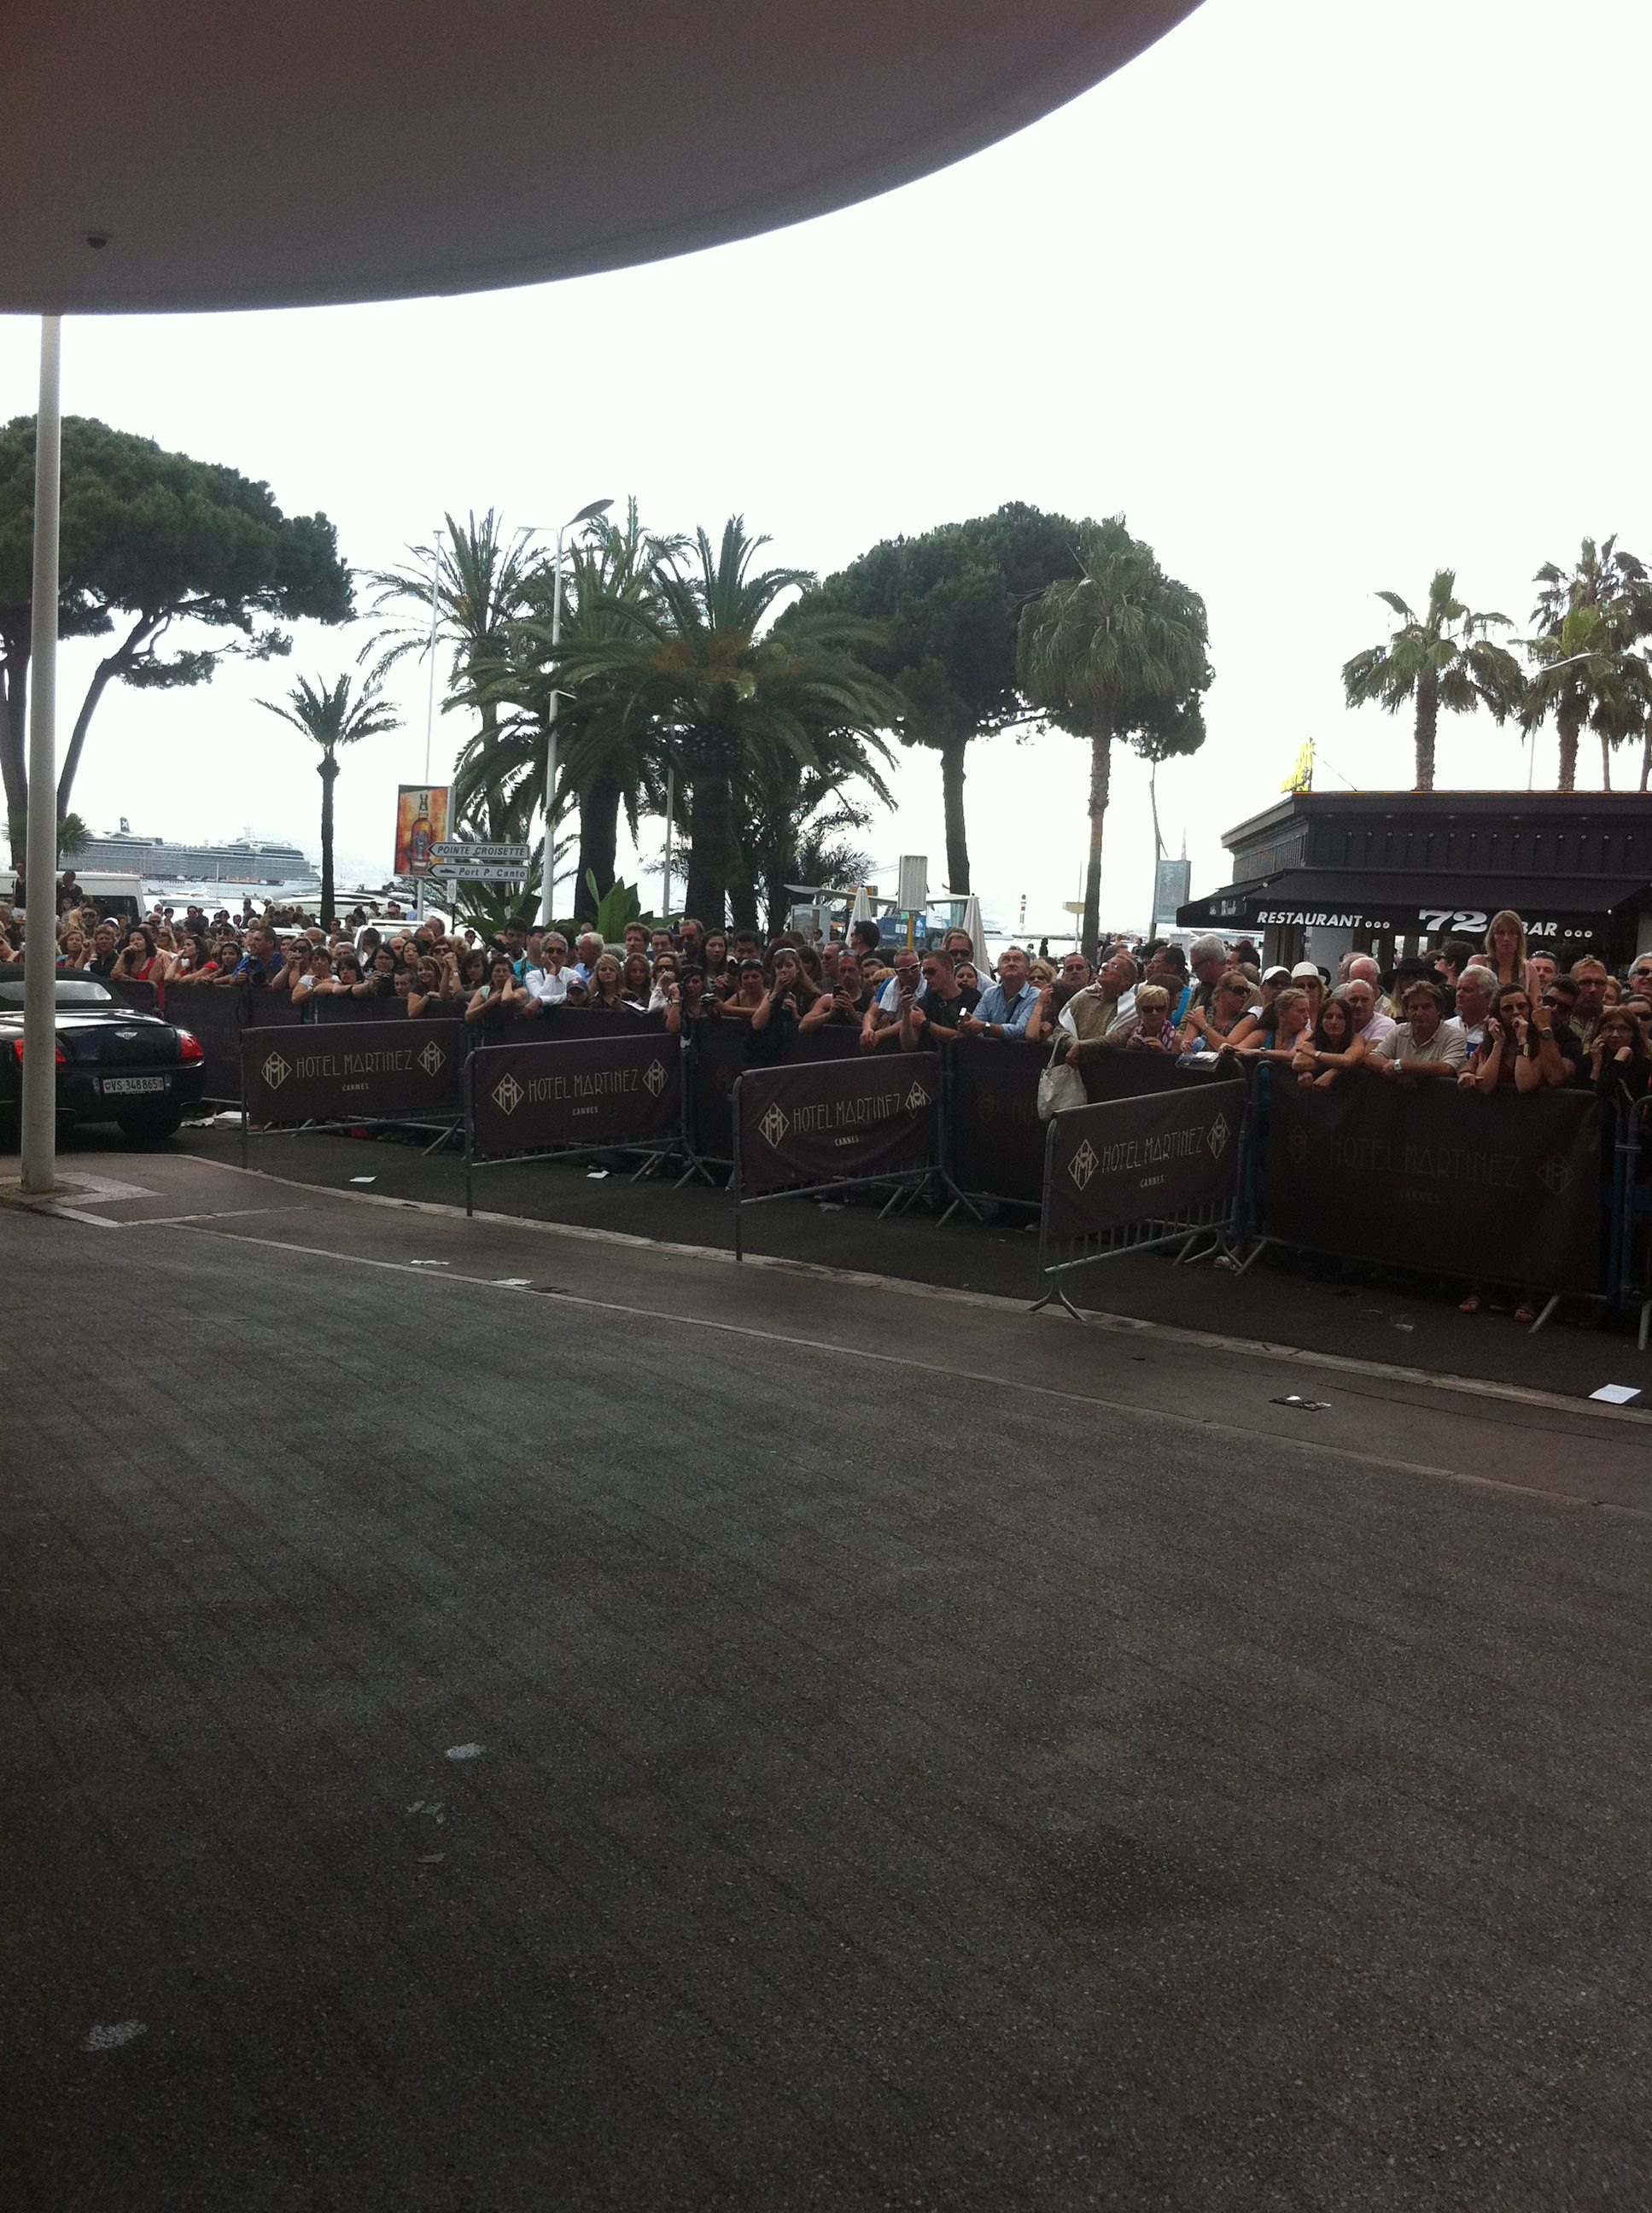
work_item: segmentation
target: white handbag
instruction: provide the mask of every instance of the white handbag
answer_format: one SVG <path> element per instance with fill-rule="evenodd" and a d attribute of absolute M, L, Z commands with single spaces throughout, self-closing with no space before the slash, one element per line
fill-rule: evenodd
<path fill-rule="evenodd" d="M 1055 1114 L 1088 1104 L 1088 1094 L 1080 1073 L 1065 1056 L 1058 1057 L 1059 1043 L 1039 1075 L 1037 1093 L 1037 1111 L 1040 1121 L 1048 1120 Z"/>

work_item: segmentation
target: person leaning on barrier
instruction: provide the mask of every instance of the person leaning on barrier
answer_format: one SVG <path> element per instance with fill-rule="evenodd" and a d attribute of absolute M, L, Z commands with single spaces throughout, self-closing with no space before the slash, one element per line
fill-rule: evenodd
<path fill-rule="evenodd" d="M 1029 1042 L 1039 1042 L 1052 1033 L 1060 1015 L 1069 1003 L 1095 983 L 1095 973 L 1082 951 L 1075 951 L 1064 957 L 1052 983 L 1039 989 L 1038 1003 L 1029 1018 L 1025 1034 Z"/>
<path fill-rule="evenodd" d="M 1070 1038 L 1069 1058 L 1089 1058 L 1106 1046 L 1112 1032 L 1133 1015 L 1137 985 L 1137 969 L 1131 954 L 1114 952 L 1101 962 L 1095 981 L 1073 993 L 1051 1022 L 1053 994 L 1039 997 L 1022 1028 L 1029 1039 L 1037 1043 L 1056 1026 Z"/>
<path fill-rule="evenodd" d="M 1311 1010 L 1308 994 L 1292 985 L 1279 991 L 1268 1009 L 1253 1016 L 1252 1026 L 1238 1025 L 1232 1039 L 1232 1048 L 1243 1060 L 1288 1064 L 1292 1062 L 1301 1042 L 1309 1035 Z"/>
<path fill-rule="evenodd" d="M 466 1023 L 493 1029 L 509 1018 L 520 1014 L 529 1003 L 527 991 L 515 978 L 509 959 L 502 953 L 495 954 L 490 966 L 488 982 L 473 994 L 465 1011 Z"/>
<path fill-rule="evenodd" d="M 1486 1021 L 1490 1013 L 1497 988 L 1496 978 L 1490 970 L 1475 962 L 1465 966 L 1455 985 L 1455 1017 L 1464 1032 L 1466 1046 L 1471 1058 L 1483 1041 Z"/>
<path fill-rule="evenodd" d="M 1000 955 L 997 980 L 984 991 L 974 1013 L 961 1018 L 959 1027 L 969 1037 L 1019 1040 L 1024 1036 L 1037 997 L 1028 978 L 1029 962 L 1024 948 L 1011 945 Z"/>
<path fill-rule="evenodd" d="M 1512 1088 L 1523 1094 L 1545 1088 L 1539 1053 L 1539 1039 L 1528 993 L 1522 983 L 1504 985 L 1498 989 L 1480 1041 L 1458 1079 L 1460 1087 L 1488 1094 L 1502 1088 Z"/>
<path fill-rule="evenodd" d="M 1134 994 L 1134 1010 L 1110 1030 L 1107 1039 L 1110 1046 L 1125 1050 L 1175 1055 L 1179 1051 L 1179 1037 L 1172 1020 L 1171 993 L 1161 985 L 1143 985 Z"/>
<path fill-rule="evenodd" d="M 961 1022 L 978 1005 L 979 993 L 958 985 L 953 958 L 942 950 L 932 949 L 924 954 L 921 965 L 922 989 L 903 993 L 899 1027 L 900 1046 L 903 1051 L 932 1050 L 938 1046 L 953 1042 L 961 1033 Z"/>
<path fill-rule="evenodd" d="M 1184 1058 L 1216 1056 L 1230 1048 L 1240 1034 L 1246 1033 L 1265 1018 L 1278 994 L 1277 988 L 1259 1006 L 1249 982 L 1236 970 L 1221 979 L 1210 1009 L 1194 1009 L 1186 1015 L 1177 1033 L 1180 1053 Z M 1282 969 L 1277 972 L 1283 978 L 1288 973 Z"/>
<path fill-rule="evenodd" d="M 1558 963 L 1551 949 L 1546 946 L 1533 945 L 1528 954 L 1525 979 L 1528 991 L 1532 995 L 1534 1003 L 1539 1003 L 1544 994 L 1553 982 L 1558 972 Z"/>
<path fill-rule="evenodd" d="M 828 1019 L 831 1025 L 838 1028 L 852 1026 L 858 1030 L 874 1003 L 874 994 L 864 981 L 859 964 L 853 954 L 839 948 L 830 991 L 832 1010 Z"/>
<path fill-rule="evenodd" d="M 1379 1006 L 1376 983 L 1360 972 L 1356 971 L 1342 988 L 1355 1015 L 1362 1037 L 1369 1052 L 1392 1035 L 1397 1025 L 1393 1018 Z"/>
<path fill-rule="evenodd" d="M 1368 1050 L 1345 987 L 1340 987 L 1324 1002 L 1311 1027 L 1303 1033 L 1291 1063 L 1301 1086 L 1326 1088 L 1362 1062 Z"/>
<path fill-rule="evenodd" d="M 427 955 L 419 961 L 408 992 L 407 1010 L 410 1018 L 438 1014 L 461 995 L 457 960 L 451 948 L 447 947 L 440 954 Z"/>
<path fill-rule="evenodd" d="M 895 951 L 893 973 L 880 986 L 863 1022 L 860 1042 L 863 1050 L 898 1046 L 903 1003 L 916 992 L 920 978 L 920 957 L 914 948 L 901 948 Z"/>
<path fill-rule="evenodd" d="M 1401 1019 L 1392 1032 L 1369 1049 L 1364 1064 L 1375 1073 L 1412 1088 L 1419 1082 L 1444 1077 L 1454 1079 L 1463 1069 L 1467 1052 L 1461 1027 L 1444 1018 L 1445 994 L 1438 982 L 1415 976 L 1406 984 L 1401 999 Z"/>

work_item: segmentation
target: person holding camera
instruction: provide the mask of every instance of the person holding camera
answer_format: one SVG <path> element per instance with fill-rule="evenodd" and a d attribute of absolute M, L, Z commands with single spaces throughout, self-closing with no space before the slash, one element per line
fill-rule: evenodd
<path fill-rule="evenodd" d="M 953 1042 L 961 1033 L 963 1022 L 978 1005 L 980 992 L 959 985 L 952 955 L 936 948 L 925 951 L 921 966 L 922 988 L 914 991 L 910 980 L 898 978 L 900 1013 L 900 1045 L 903 1051 L 934 1050 L 938 1046 Z"/>
<path fill-rule="evenodd" d="M 817 1027 L 831 1015 L 831 1003 L 811 984 L 795 948 L 782 946 L 774 955 L 772 978 L 760 1003 L 753 1009 L 750 1020 L 747 1056 L 754 1065 L 777 1065 L 789 1058 L 792 1042 L 809 1015 L 820 1007 L 811 1027 Z"/>

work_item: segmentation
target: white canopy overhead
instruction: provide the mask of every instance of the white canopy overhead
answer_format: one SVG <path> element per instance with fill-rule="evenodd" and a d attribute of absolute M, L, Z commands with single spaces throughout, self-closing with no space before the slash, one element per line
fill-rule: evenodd
<path fill-rule="evenodd" d="M 1192 10 L 1191 0 L 10 0 L 0 11 L 0 312 L 82 313 L 265 307 L 490 289 L 622 266 L 745 236 L 865 198 L 978 150 L 1089 88 Z"/>

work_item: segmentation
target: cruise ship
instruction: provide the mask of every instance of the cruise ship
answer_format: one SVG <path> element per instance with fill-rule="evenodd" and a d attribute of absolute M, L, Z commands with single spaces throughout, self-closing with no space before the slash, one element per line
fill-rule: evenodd
<path fill-rule="evenodd" d="M 123 817 L 118 832 L 89 837 L 74 857 L 73 863 L 79 870 L 123 872 L 162 883 L 254 886 L 314 885 L 317 870 L 296 845 L 246 838 L 222 844 L 183 844 L 134 834 Z"/>

